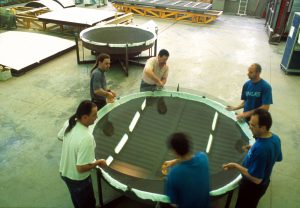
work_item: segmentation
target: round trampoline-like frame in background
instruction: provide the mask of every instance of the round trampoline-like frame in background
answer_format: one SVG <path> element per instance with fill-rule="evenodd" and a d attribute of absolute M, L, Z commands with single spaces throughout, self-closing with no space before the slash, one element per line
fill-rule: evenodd
<path fill-rule="evenodd" d="M 144 27 L 140 27 L 129 25 L 98 25 L 86 29 L 82 31 L 79 36 L 82 42 L 82 46 L 87 49 L 91 50 L 93 54 L 97 55 L 101 53 L 106 53 L 110 55 L 112 59 L 118 61 L 121 65 L 122 69 L 128 77 L 129 66 L 129 62 L 140 65 L 144 66 L 145 63 L 140 60 L 156 56 L 157 46 L 157 27 L 150 26 L 152 28 Z M 76 46 L 77 54 L 77 63 L 90 63 L 92 60 L 86 61 L 87 60 L 80 61 L 78 39 L 76 35 L 75 39 L 77 47 Z M 148 50 L 148 55 L 141 54 L 144 50 Z"/>
<path fill-rule="evenodd" d="M 83 42 L 84 47 L 98 53 L 106 53 L 114 56 L 117 55 L 125 55 L 127 49 L 128 57 L 138 56 L 141 52 L 151 48 L 155 42 L 157 37 L 155 32 L 140 27 L 129 25 L 104 25 L 102 26 L 96 26 L 88 28 L 84 30 L 80 33 L 80 38 Z"/>
<path fill-rule="evenodd" d="M 166 140 L 168 135 L 176 131 L 183 131 L 191 135 L 194 145 L 193 152 L 200 151 L 206 152 L 209 158 L 210 166 L 212 189 L 210 193 L 213 196 L 219 196 L 231 191 L 237 187 L 241 177 L 238 171 L 232 170 L 224 171 L 222 167 L 222 163 L 229 162 L 236 162 L 241 163 L 245 153 L 242 152 L 242 145 L 255 143 L 251 131 L 246 123 L 237 122 L 234 113 L 226 110 L 224 105 L 216 101 L 206 97 L 184 92 L 170 91 L 156 91 L 152 92 L 144 92 L 136 93 L 119 98 L 113 103 L 107 105 L 98 112 L 98 118 L 94 125 L 90 126 L 97 144 L 96 151 L 96 157 L 106 159 L 109 166 L 106 168 L 98 168 L 106 182 L 116 189 L 122 192 L 131 193 L 140 199 L 158 202 L 169 203 L 168 197 L 164 195 L 164 176 L 160 173 L 160 168 L 163 161 L 174 158 L 174 157 L 167 148 Z M 149 129 L 153 129 L 154 136 Z M 168 120 L 172 123 L 169 127 Z"/>

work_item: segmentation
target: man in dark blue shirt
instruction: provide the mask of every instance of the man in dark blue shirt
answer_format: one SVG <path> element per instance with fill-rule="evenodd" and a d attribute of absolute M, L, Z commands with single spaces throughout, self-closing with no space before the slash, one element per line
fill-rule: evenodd
<path fill-rule="evenodd" d="M 269 110 L 269 106 L 273 103 L 272 98 L 272 89 L 270 85 L 264 80 L 260 77 L 261 70 L 262 70 L 260 65 L 256 63 L 253 63 L 248 69 L 248 76 L 250 80 L 249 80 L 244 84 L 241 97 L 242 102 L 240 105 L 236 106 L 227 106 L 227 110 L 240 110 L 238 109 L 244 108 L 243 112 L 238 114 L 237 115 L 237 119 L 240 120 L 249 120 L 255 109 L 260 109 Z"/>
<path fill-rule="evenodd" d="M 270 114 L 267 110 L 259 109 L 252 114 L 249 124 L 251 130 L 256 141 L 252 146 L 249 145 L 245 148 L 249 151 L 245 157 L 242 165 L 236 163 L 232 163 L 224 164 L 223 167 L 225 170 L 232 169 L 236 169 L 241 172 L 243 178 L 239 187 L 239 192 L 237 201 L 236 208 L 256 208 L 260 199 L 264 194 L 269 186 L 270 178 L 274 164 L 278 161 L 282 161 L 281 142 L 279 137 L 275 134 L 269 131 L 271 127 L 272 123 L 272 119 Z"/>
<path fill-rule="evenodd" d="M 170 198 L 171 204 L 175 205 L 179 208 L 209 208 L 210 202 L 210 196 L 209 198 L 210 185 L 208 159 L 205 153 L 199 152 L 194 155 L 190 152 L 190 140 L 185 134 L 181 133 L 176 133 L 171 135 L 169 139 L 169 146 L 174 152 L 177 158 L 173 160 L 167 161 L 162 165 L 162 170 L 163 174 L 167 174 L 167 177 L 165 185 L 165 194 Z M 170 169 L 168 172 L 168 168 Z"/>

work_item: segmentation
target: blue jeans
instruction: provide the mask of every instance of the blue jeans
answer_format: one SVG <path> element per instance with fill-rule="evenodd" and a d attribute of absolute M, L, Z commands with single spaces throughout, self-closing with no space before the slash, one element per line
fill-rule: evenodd
<path fill-rule="evenodd" d="M 92 184 L 91 176 L 83 180 L 77 181 L 78 180 L 73 180 L 63 176 L 60 177 L 63 179 L 67 186 L 70 192 L 72 201 L 75 208 L 95 208 L 96 206 L 96 201 L 94 196 L 94 192 Z"/>
<path fill-rule="evenodd" d="M 141 79 L 140 92 L 150 91 L 154 91 L 158 88 L 157 87 L 155 84 L 153 85 L 147 83 L 142 80 Z"/>

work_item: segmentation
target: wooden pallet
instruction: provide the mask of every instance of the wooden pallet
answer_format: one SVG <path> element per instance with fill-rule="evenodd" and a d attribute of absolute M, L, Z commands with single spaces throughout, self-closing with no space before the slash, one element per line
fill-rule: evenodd
<path fill-rule="evenodd" d="M 206 24 L 211 22 L 217 19 L 223 12 L 224 11 L 210 10 L 205 11 L 207 12 L 199 13 L 185 11 L 181 11 L 171 10 L 160 8 L 145 7 L 141 6 L 133 5 L 129 5 L 117 3 L 113 3 L 113 5 L 119 12 L 132 13 L 137 14 L 143 16 L 148 16 L 160 18 L 165 19 L 172 19 L 178 21 L 183 21 L 195 23 Z"/>
<path fill-rule="evenodd" d="M 22 27 L 28 29 L 33 29 L 44 30 L 44 26 L 43 23 L 38 20 L 37 16 L 45 13 L 49 12 L 49 9 L 45 7 L 40 8 L 22 7 L 13 7 L 12 9 L 14 12 L 16 16 L 16 20 L 17 24 L 18 27 Z"/>

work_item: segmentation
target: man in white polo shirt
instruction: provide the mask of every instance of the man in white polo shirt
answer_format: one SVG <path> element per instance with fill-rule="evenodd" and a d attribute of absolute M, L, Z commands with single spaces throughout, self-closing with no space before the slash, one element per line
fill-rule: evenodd
<path fill-rule="evenodd" d="M 77 109 L 76 113 L 72 116 L 70 118 L 67 124 L 58 134 L 58 138 L 63 141 L 61 158 L 59 170 L 62 178 L 66 184 L 70 192 L 72 201 L 75 208 L 95 208 L 96 204 L 96 200 L 95 200 L 91 177 L 91 170 L 97 166 L 105 166 L 106 164 L 104 159 L 95 160 L 95 150 L 96 144 L 93 136 L 90 132 L 88 128 L 97 118 L 97 108 L 96 104 L 87 100 L 81 102 Z"/>
<path fill-rule="evenodd" d="M 153 57 L 147 60 L 143 73 L 140 89 L 141 92 L 146 91 L 153 91 L 157 89 L 158 88 L 162 88 L 165 84 L 167 80 L 169 68 L 167 64 L 166 63 L 169 57 L 169 53 L 167 50 L 163 49 L 161 50 L 160 50 L 158 55 L 157 57 Z"/>

